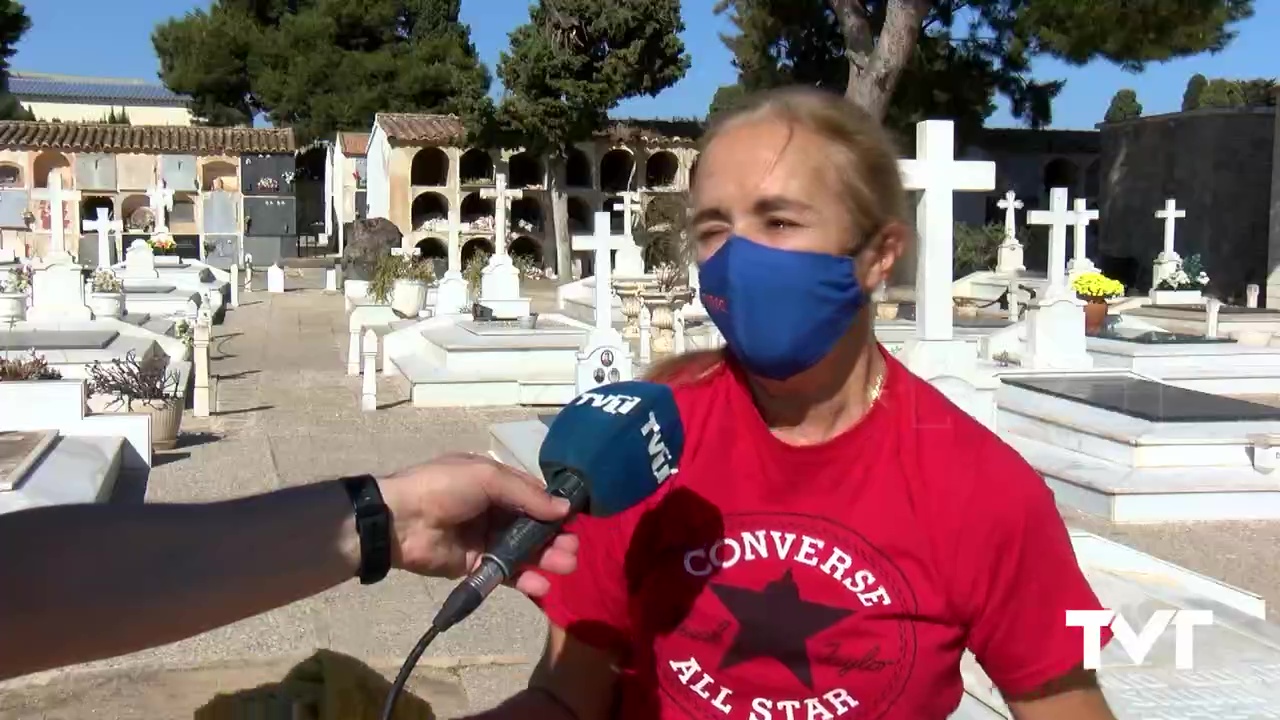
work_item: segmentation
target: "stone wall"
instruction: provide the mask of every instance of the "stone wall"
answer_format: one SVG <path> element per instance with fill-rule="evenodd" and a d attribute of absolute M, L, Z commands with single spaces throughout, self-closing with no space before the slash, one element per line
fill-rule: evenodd
<path fill-rule="evenodd" d="M 1214 293 L 1243 298 L 1246 283 L 1264 283 L 1268 272 L 1268 236 L 1272 186 L 1275 109 L 1259 109 L 1211 109 L 1149 117 L 1100 126 L 1102 145 L 1099 248 L 1106 265 L 1129 264 L 1136 269 L 1138 287 L 1150 287 L 1152 261 L 1162 248 L 1164 223 L 1153 216 L 1171 196 L 1188 215 L 1177 223 L 1175 250 L 1184 258 L 1199 253 L 1211 278 Z M 1133 284 L 1135 278 L 1120 278 Z"/>

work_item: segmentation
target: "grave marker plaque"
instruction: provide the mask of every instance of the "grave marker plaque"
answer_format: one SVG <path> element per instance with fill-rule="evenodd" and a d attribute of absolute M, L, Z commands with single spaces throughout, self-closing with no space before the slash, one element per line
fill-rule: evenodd
<path fill-rule="evenodd" d="M 1200 392 L 1129 376 L 1080 376 L 1076 377 L 1034 377 L 1005 379 L 1006 384 L 1151 422 L 1203 423 L 1249 421 L 1280 421 L 1280 408 L 1262 405 L 1235 398 Z"/>
<path fill-rule="evenodd" d="M 161 160 L 161 177 L 166 186 L 177 192 L 199 192 L 197 158 L 192 155 L 162 155 Z"/>
<path fill-rule="evenodd" d="M 115 191 L 117 187 L 117 167 L 114 155 L 102 153 L 91 153 L 87 154 L 77 154 L 75 162 L 75 180 L 77 188 L 83 190 L 94 190 Z"/>

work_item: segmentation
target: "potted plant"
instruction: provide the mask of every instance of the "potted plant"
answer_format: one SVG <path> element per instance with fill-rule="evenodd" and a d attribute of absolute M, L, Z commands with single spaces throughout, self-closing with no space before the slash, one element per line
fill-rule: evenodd
<path fill-rule="evenodd" d="M 42 356 L 37 355 L 33 349 L 29 355 L 15 359 L 7 357 L 0 357 L 0 381 L 16 382 L 42 380 L 57 380 L 62 379 L 61 373 L 57 370 L 48 366 L 46 359 Z"/>
<path fill-rule="evenodd" d="M 27 294 L 33 278 L 33 271 L 31 266 L 25 264 L 17 268 L 8 270 L 0 279 L 0 321 L 11 322 L 17 322 L 25 319 L 27 303 Z"/>
<path fill-rule="evenodd" d="M 1211 279 L 1204 270 L 1199 254 L 1195 254 L 1177 263 L 1173 272 L 1164 278 L 1151 290 L 1152 305 L 1195 305 L 1203 303 L 1203 291 Z"/>
<path fill-rule="evenodd" d="M 170 233 L 160 233 L 153 236 L 147 241 L 156 255 L 172 255 L 176 250 L 176 242 Z"/>
<path fill-rule="evenodd" d="M 106 403 L 97 403 L 103 412 L 133 413 L 146 413 L 152 416 L 152 447 L 159 450 L 172 449 L 175 445 L 183 413 L 182 390 L 179 371 L 169 369 L 169 357 L 161 353 L 139 361 L 131 350 L 124 359 L 114 359 L 108 362 L 95 361 L 88 366 L 88 387 L 91 397 L 106 398 Z"/>
<path fill-rule="evenodd" d="M 1098 272 L 1078 274 L 1072 281 L 1072 288 L 1078 297 L 1086 302 L 1085 309 L 1085 332 L 1089 335 L 1096 335 L 1103 327 L 1108 310 L 1107 299 L 1123 296 L 1125 289 L 1123 284 Z"/>
<path fill-rule="evenodd" d="M 93 273 L 92 280 L 92 290 L 88 304 L 95 317 L 102 318 L 121 318 L 125 313 L 125 296 L 122 282 L 110 269 L 100 268 Z"/>
<path fill-rule="evenodd" d="M 474 300 L 478 301 L 484 269 L 488 266 L 489 254 L 483 251 L 477 251 L 465 264 L 462 274 L 467 283 L 469 295 Z"/>
<path fill-rule="evenodd" d="M 369 295 L 380 303 L 389 303 L 394 311 L 405 317 L 416 317 L 425 305 L 429 285 L 435 281 L 434 267 L 431 262 L 411 255 L 403 254 L 385 256 L 379 260 L 374 272 L 374 277 L 370 284 Z"/>

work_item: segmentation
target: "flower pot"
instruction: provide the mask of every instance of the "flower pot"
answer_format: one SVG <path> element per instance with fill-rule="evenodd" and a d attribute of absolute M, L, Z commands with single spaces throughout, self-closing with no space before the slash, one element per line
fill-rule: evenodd
<path fill-rule="evenodd" d="M 883 302 L 876 305 L 876 318 L 882 320 L 896 320 L 899 312 L 899 306 L 897 303 Z"/>
<path fill-rule="evenodd" d="M 537 328 L 538 313 L 532 312 L 527 316 L 523 317 L 518 320 L 518 324 L 519 328 L 532 330 Z"/>
<path fill-rule="evenodd" d="M 125 295 L 121 293 L 103 293 L 95 292 L 90 294 L 88 305 L 96 318 L 122 318 L 125 313 Z"/>
<path fill-rule="evenodd" d="M 0 293 L 0 322 L 21 321 L 25 319 L 27 305 L 26 304 L 27 297 L 25 293 Z"/>
<path fill-rule="evenodd" d="M 152 448 L 158 450 L 167 450 L 175 447 L 183 413 L 183 402 L 179 399 L 170 400 L 167 404 L 163 401 L 135 401 L 133 411 L 152 415 Z"/>
<path fill-rule="evenodd" d="M 391 308 L 399 315 L 410 318 L 416 318 L 425 305 L 427 294 L 427 283 L 420 280 L 396 279 L 393 285 Z"/>
<path fill-rule="evenodd" d="M 1091 299 L 1087 299 L 1084 309 L 1085 313 L 1085 331 L 1086 335 L 1098 335 L 1104 327 L 1109 308 L 1105 300 Z"/>

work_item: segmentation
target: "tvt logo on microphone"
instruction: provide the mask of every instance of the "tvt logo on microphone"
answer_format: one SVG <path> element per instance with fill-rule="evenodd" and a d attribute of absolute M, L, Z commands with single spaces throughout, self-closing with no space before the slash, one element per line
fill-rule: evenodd
<path fill-rule="evenodd" d="M 589 391 L 583 393 L 573 400 L 572 404 L 576 406 L 588 405 L 613 415 L 627 415 L 639 405 L 642 401 L 640 397 L 621 394 L 614 394 L 606 392 Z"/>
<path fill-rule="evenodd" d="M 672 454 L 663 439 L 661 427 L 654 412 L 650 412 L 648 420 L 641 428 L 641 435 L 648 439 L 648 450 L 651 460 L 651 469 L 656 481 L 659 485 L 678 470 L 670 465 L 673 459 Z"/>
<path fill-rule="evenodd" d="M 1103 627 L 1110 627 L 1119 646 L 1128 656 L 1133 665 L 1142 665 L 1158 641 L 1168 630 L 1171 623 L 1174 627 L 1174 663 L 1177 670 L 1193 670 L 1194 638 L 1193 631 L 1195 626 L 1212 626 L 1214 614 L 1209 610 L 1181 610 L 1161 609 L 1155 611 L 1139 632 L 1135 632 L 1125 617 L 1112 610 L 1066 610 L 1066 625 L 1083 629 L 1083 668 L 1097 671 L 1101 666 L 1101 631 Z"/>

